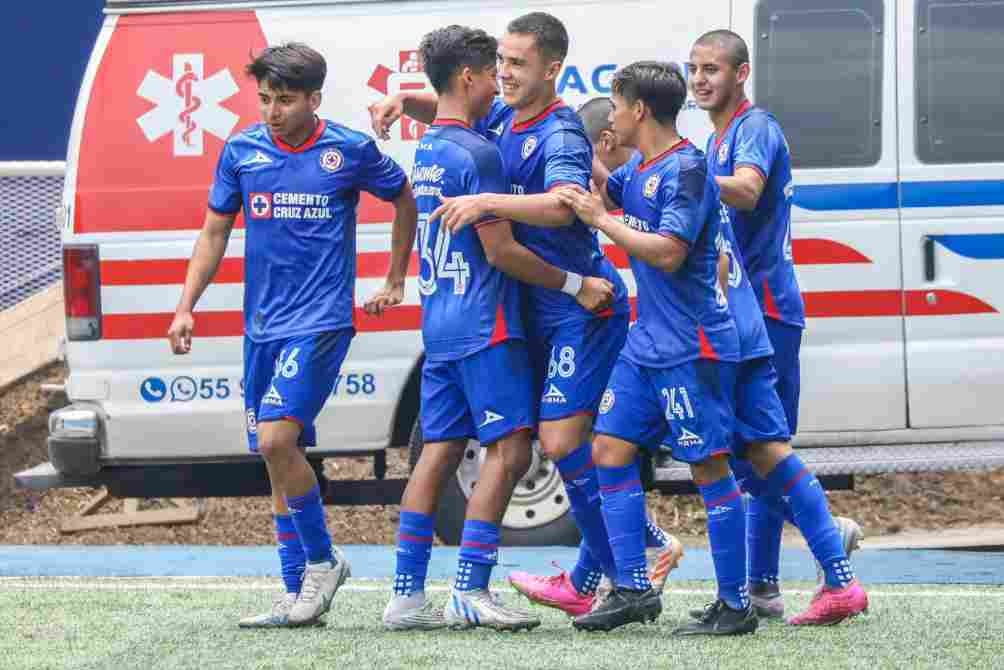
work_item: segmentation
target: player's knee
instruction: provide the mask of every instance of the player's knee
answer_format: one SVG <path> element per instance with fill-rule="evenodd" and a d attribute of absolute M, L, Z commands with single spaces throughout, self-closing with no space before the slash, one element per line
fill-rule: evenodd
<path fill-rule="evenodd" d="M 499 453 L 506 476 L 512 481 L 517 481 L 525 476 L 532 462 L 532 447 L 528 438 L 507 440 L 499 445 Z"/>
<path fill-rule="evenodd" d="M 581 445 L 582 441 L 578 433 L 566 429 L 552 428 L 548 429 L 542 427 L 539 432 L 539 440 L 542 451 L 551 461 L 556 461 L 560 460 L 569 454 Z"/>
<path fill-rule="evenodd" d="M 635 446 L 621 440 L 604 435 L 597 435 L 594 439 L 592 447 L 592 457 L 594 464 L 598 467 L 614 468 L 630 465 L 637 457 L 638 451 Z"/>
<path fill-rule="evenodd" d="M 693 481 L 698 485 L 706 485 L 720 480 L 728 476 L 731 472 L 727 455 L 719 454 L 708 458 L 698 463 L 693 463 L 690 465 Z"/>
<path fill-rule="evenodd" d="M 260 435 L 258 441 L 258 451 L 265 460 L 271 462 L 284 461 L 289 459 L 297 448 L 296 443 L 277 435 L 270 435 L 264 436 Z"/>
<path fill-rule="evenodd" d="M 748 448 L 748 458 L 758 477 L 764 479 L 778 464 L 793 452 L 789 442 L 769 441 L 767 442 L 758 442 L 750 444 Z"/>

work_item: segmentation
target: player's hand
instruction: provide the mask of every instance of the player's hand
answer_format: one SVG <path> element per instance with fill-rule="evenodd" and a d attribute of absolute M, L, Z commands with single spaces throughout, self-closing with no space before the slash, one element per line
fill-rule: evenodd
<path fill-rule="evenodd" d="M 368 300 L 364 304 L 364 309 L 367 314 L 377 316 L 382 316 L 385 310 L 400 304 L 403 300 L 404 294 L 404 281 L 394 282 L 388 280 L 383 287 L 379 290 Z"/>
<path fill-rule="evenodd" d="M 484 200 L 477 195 L 465 195 L 454 197 L 446 197 L 440 196 L 441 204 L 430 216 L 430 221 L 441 219 L 441 226 L 445 226 L 453 233 L 457 233 L 466 226 L 476 222 L 487 214 Z"/>
<path fill-rule="evenodd" d="M 591 312 L 598 312 L 610 307 L 613 302 L 615 294 L 614 285 L 606 279 L 588 276 L 583 278 L 583 284 L 576 296 L 576 300 L 582 307 Z"/>
<path fill-rule="evenodd" d="M 194 319 L 191 312 L 177 312 L 167 333 L 173 354 L 180 355 L 188 354 L 191 350 L 192 334 L 194 327 Z"/>
<path fill-rule="evenodd" d="M 368 106 L 368 110 L 370 114 L 372 128 L 377 137 L 384 140 L 390 140 L 389 128 L 403 115 L 403 102 L 399 96 L 388 96 L 379 102 Z"/>
<path fill-rule="evenodd" d="M 563 204 L 573 210 L 578 218 L 591 227 L 596 227 L 606 214 L 606 209 L 601 196 L 595 184 L 592 180 L 590 183 L 592 190 L 587 192 L 577 185 L 566 185 L 556 190 L 557 195 Z"/>

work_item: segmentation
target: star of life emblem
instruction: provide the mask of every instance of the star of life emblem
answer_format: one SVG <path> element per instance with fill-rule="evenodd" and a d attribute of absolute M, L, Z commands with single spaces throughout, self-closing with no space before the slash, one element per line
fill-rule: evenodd
<path fill-rule="evenodd" d="M 537 136 L 529 136 L 524 142 L 522 146 L 521 153 L 523 159 L 526 160 L 532 154 L 536 147 L 538 143 Z"/>
<path fill-rule="evenodd" d="M 153 70 L 148 70 L 136 94 L 157 106 L 138 118 L 137 122 L 148 142 L 154 142 L 169 132 L 173 133 L 173 156 L 202 156 L 205 150 L 204 137 L 207 132 L 225 141 L 241 118 L 220 104 L 240 91 L 229 69 L 222 69 L 204 79 L 204 54 L 174 54 L 173 59 L 173 73 L 170 79 Z"/>
<path fill-rule="evenodd" d="M 336 149 L 330 149 L 322 153 L 319 161 L 322 168 L 329 172 L 335 172 L 341 168 L 343 164 L 343 155 Z"/>

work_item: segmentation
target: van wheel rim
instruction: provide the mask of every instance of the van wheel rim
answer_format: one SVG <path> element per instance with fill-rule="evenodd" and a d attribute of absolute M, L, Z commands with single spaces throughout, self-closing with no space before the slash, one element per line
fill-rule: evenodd
<path fill-rule="evenodd" d="M 524 478 L 518 482 L 502 522 L 504 528 L 523 530 L 538 528 L 555 521 L 569 512 L 569 504 L 561 476 L 554 464 L 544 456 L 537 441 L 534 441 L 531 463 Z M 476 485 L 485 456 L 485 452 L 477 441 L 472 440 L 468 444 L 465 454 L 457 473 L 457 480 L 465 498 L 469 499 Z"/>

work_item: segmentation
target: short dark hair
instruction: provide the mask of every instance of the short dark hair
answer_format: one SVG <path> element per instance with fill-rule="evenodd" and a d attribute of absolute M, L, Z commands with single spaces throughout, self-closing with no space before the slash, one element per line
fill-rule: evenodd
<path fill-rule="evenodd" d="M 561 21 L 552 15 L 542 12 L 532 12 L 519 17 L 511 21 L 507 27 L 507 33 L 533 35 L 538 49 L 546 56 L 555 60 L 564 61 L 568 53 L 569 41 L 568 33 Z"/>
<path fill-rule="evenodd" d="M 735 32 L 725 29 L 720 29 L 707 32 L 700 36 L 695 43 L 695 46 L 717 46 L 725 50 L 729 57 L 729 61 L 734 68 L 738 69 L 742 64 L 750 62 L 749 51 L 747 44 L 743 38 Z"/>
<path fill-rule="evenodd" d="M 325 59 L 320 53 L 303 43 L 291 42 L 277 46 L 267 47 L 246 66 L 245 70 L 248 75 L 253 77 L 260 83 L 265 80 L 272 89 L 311 92 L 322 89 L 327 71 Z"/>
<path fill-rule="evenodd" d="M 480 71 L 497 62 L 498 41 L 483 30 L 457 25 L 451 25 L 430 32 L 423 37 L 419 49 L 426 73 L 435 91 L 440 94 L 449 90 L 451 78 L 465 67 L 469 67 L 473 70 Z"/>
<path fill-rule="evenodd" d="M 640 101 L 649 109 L 655 120 L 661 124 L 675 123 L 678 114 L 686 98 L 686 85 L 682 74 L 678 66 L 672 63 L 653 61 L 639 61 L 626 66 L 615 73 L 612 82 L 612 91 L 632 103 Z"/>
<path fill-rule="evenodd" d="M 583 123 L 587 135 L 591 143 L 595 144 L 599 139 L 601 132 L 612 127 L 609 119 L 613 104 L 609 97 L 596 97 L 583 104 L 578 110 L 578 114 Z"/>

